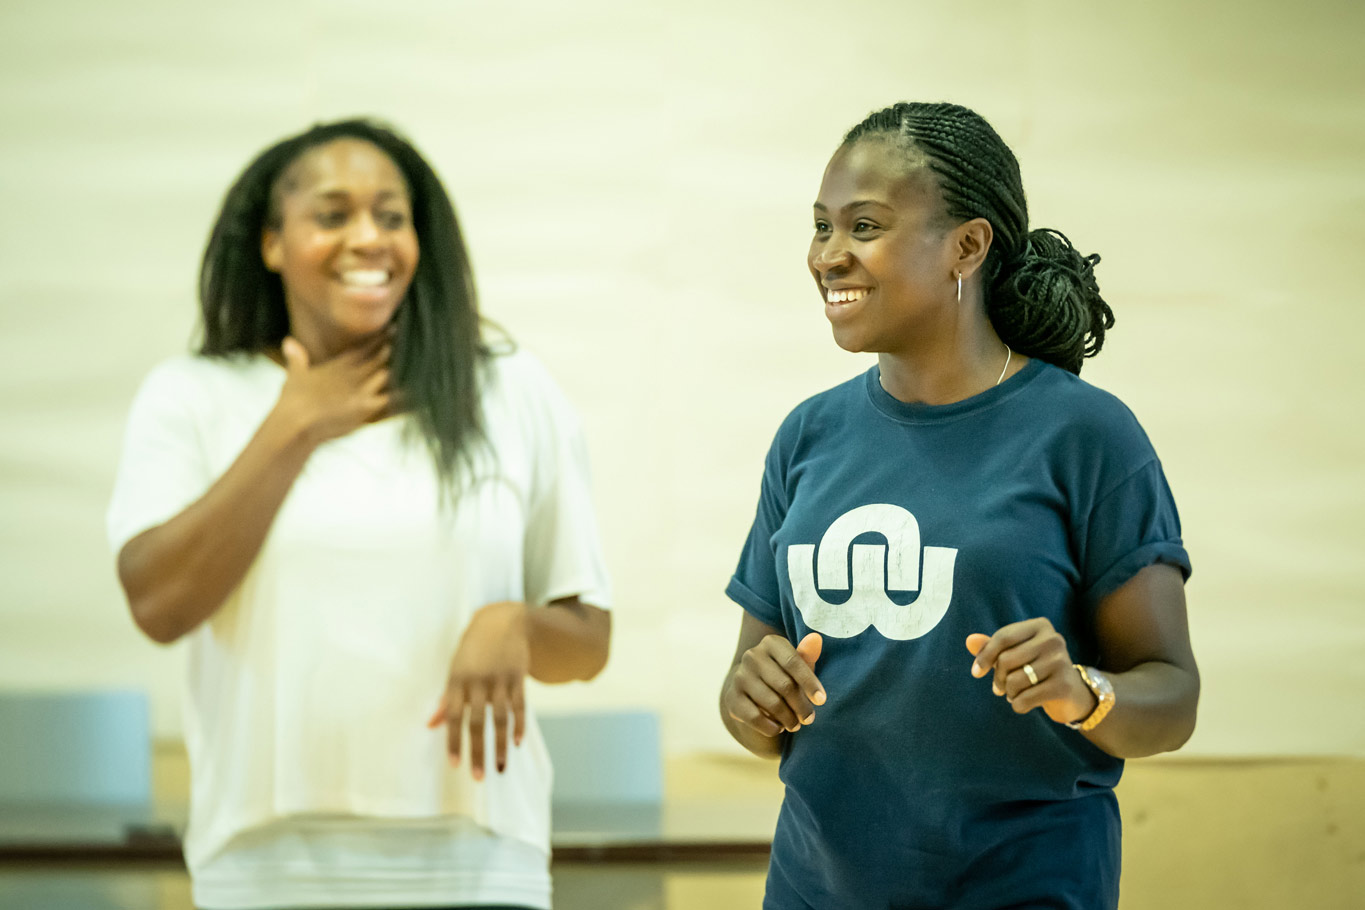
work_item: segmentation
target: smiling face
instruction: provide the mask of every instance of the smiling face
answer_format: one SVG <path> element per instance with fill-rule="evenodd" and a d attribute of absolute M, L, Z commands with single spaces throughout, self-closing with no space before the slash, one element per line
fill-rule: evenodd
<path fill-rule="evenodd" d="M 418 264 L 419 248 L 408 188 L 400 170 L 382 150 L 363 139 L 342 138 L 308 150 L 285 171 L 275 189 L 277 220 L 262 235 L 262 257 L 267 267 L 281 276 L 290 323 L 290 334 L 302 342 L 315 360 L 325 359 L 385 329 L 406 294 Z"/>
<path fill-rule="evenodd" d="M 815 228 L 807 260 L 822 295 L 837 345 L 849 351 L 902 354 L 920 345 L 956 319 L 956 267 L 958 252 L 952 230 L 944 222 L 939 192 L 927 168 L 916 167 L 901 150 L 883 139 L 864 139 L 837 151 L 827 167 L 814 208 Z"/>

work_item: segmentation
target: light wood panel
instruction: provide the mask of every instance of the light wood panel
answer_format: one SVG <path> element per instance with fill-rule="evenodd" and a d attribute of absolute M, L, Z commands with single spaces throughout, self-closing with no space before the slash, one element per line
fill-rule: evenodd
<path fill-rule="evenodd" d="M 870 0 L 847 10 L 816 2 L 559 3 L 331 2 L 246 0 L 219 6 L 160 0 L 12 0 L 0 5 L 0 317 L 0 686 L 141 685 L 153 692 L 158 730 L 178 730 L 179 655 L 140 641 L 124 613 L 100 531 L 124 417 L 135 385 L 154 362 L 187 346 L 197 259 L 221 193 L 254 151 L 314 119 L 372 110 L 407 128 L 442 172 L 462 212 L 487 310 L 544 359 L 584 415 L 597 475 L 601 522 L 620 605 L 612 664 L 599 682 L 537 693 L 548 706 L 644 706 L 662 712 L 668 751 L 730 749 L 711 706 L 738 628 L 738 610 L 721 596 L 755 505 L 762 455 L 782 415 L 797 402 L 866 365 L 834 349 L 803 263 L 812 194 L 837 137 L 868 110 L 905 97 L 957 99 L 986 113 L 1019 154 L 1036 224 L 1058 227 L 1105 258 L 1099 274 L 1119 324 L 1086 376 L 1127 400 L 1152 435 L 1174 484 L 1196 570 L 1189 589 L 1194 638 L 1206 674 L 1201 725 L 1188 751 L 1204 755 L 1365 754 L 1365 725 L 1331 722 L 1354 711 L 1365 682 L 1365 586 L 1358 554 L 1365 549 L 1365 387 L 1359 365 L 1365 237 L 1365 5 L 1344 0 L 1115 4 L 1028 0 L 957 5 Z"/>

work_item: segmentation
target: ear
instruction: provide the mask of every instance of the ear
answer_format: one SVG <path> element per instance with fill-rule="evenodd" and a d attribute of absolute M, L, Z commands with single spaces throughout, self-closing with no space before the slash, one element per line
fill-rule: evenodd
<path fill-rule="evenodd" d="M 262 231 L 261 242 L 261 254 L 263 262 L 269 271 L 278 273 L 281 269 L 283 264 L 283 247 L 281 233 L 276 229 L 267 228 Z"/>
<path fill-rule="evenodd" d="M 954 270 L 960 271 L 964 279 L 971 277 L 983 264 L 993 239 L 993 230 L 989 222 L 983 218 L 975 218 L 965 222 L 954 229 L 952 250 L 955 255 Z"/>

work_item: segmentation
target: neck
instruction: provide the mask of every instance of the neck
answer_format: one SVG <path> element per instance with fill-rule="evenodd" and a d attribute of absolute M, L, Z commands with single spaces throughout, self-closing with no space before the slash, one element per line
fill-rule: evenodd
<path fill-rule="evenodd" d="M 366 345 L 376 336 L 372 335 L 357 337 L 344 334 L 307 320 L 293 319 L 289 334 L 302 345 L 308 354 L 310 365 L 315 366 L 324 363 L 351 349 Z"/>
<path fill-rule="evenodd" d="M 991 328 L 967 344 L 942 345 L 919 350 L 879 354 L 879 361 L 882 387 L 893 397 L 903 402 L 935 405 L 950 404 L 977 395 L 998 384 L 1022 366 L 1026 359 L 1010 351 Z"/>

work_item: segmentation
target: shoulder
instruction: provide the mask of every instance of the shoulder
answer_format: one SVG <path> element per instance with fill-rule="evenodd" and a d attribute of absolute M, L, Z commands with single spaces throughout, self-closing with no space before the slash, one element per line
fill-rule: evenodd
<path fill-rule="evenodd" d="M 141 383 L 139 397 L 150 397 L 174 399 L 197 399 L 206 391 L 242 386 L 265 375 L 267 366 L 272 366 L 267 359 L 259 355 L 238 354 L 225 357 L 210 357 L 187 353 L 165 359 L 151 369 Z"/>
<path fill-rule="evenodd" d="M 509 350 L 495 350 L 484 363 L 483 388 L 484 411 L 491 421 L 506 417 L 528 425 L 577 426 L 577 416 L 567 397 L 538 357 L 519 347 Z"/>
<path fill-rule="evenodd" d="M 158 384 L 232 382 L 242 381 L 280 368 L 263 355 L 257 354 L 237 353 L 221 356 L 210 356 L 187 353 L 174 356 L 161 361 L 148 372 L 146 382 Z"/>
<path fill-rule="evenodd" d="M 1031 398 L 1040 418 L 1056 420 L 1072 433 L 1117 442 L 1148 444 L 1146 435 L 1134 413 L 1114 394 L 1060 368 L 1044 364 Z"/>
<path fill-rule="evenodd" d="M 491 384 L 517 387 L 554 386 L 550 373 L 539 358 L 521 346 L 515 347 L 499 347 L 492 350 L 485 362 L 487 378 Z"/>
<path fill-rule="evenodd" d="M 855 411 L 855 404 L 866 399 L 866 388 L 869 372 L 863 372 L 833 387 L 813 395 L 796 405 L 787 415 L 779 426 L 777 437 L 779 441 L 791 442 L 834 423 L 844 423 Z"/>
<path fill-rule="evenodd" d="M 1028 406 L 1020 410 L 1018 430 L 1043 451 L 1037 452 L 1039 460 L 1049 463 L 1064 476 L 1080 478 L 1099 495 L 1145 467 L 1159 463 L 1159 458 L 1147 434 L 1132 411 L 1116 395 L 1060 368 L 1048 367 L 1023 399 Z"/>
<path fill-rule="evenodd" d="M 214 423 L 224 414 L 237 411 L 244 407 L 255 408 L 275 400 L 284 379 L 284 371 L 263 355 L 238 354 L 222 357 L 182 354 L 163 360 L 150 370 L 140 384 L 132 402 L 132 419 L 142 422 L 190 419 L 196 422 Z"/>
<path fill-rule="evenodd" d="M 780 423 L 770 445 L 765 459 L 766 471 L 783 477 L 814 453 L 840 449 L 844 441 L 857 438 L 858 432 L 850 432 L 850 423 L 867 418 L 863 407 L 867 400 L 866 388 L 867 374 L 862 373 L 833 387 L 813 395 L 797 404 Z"/>
<path fill-rule="evenodd" d="M 484 383 L 487 391 L 505 398 L 539 401 L 546 398 L 558 400 L 563 399 L 563 393 L 540 359 L 522 347 L 511 349 L 499 349 L 490 354 L 484 364 Z"/>
<path fill-rule="evenodd" d="M 164 359 L 153 367 L 147 374 L 143 382 L 143 386 L 162 387 L 174 387 L 187 383 L 195 383 L 203 381 L 214 372 L 212 362 L 204 357 L 187 353 Z"/>

